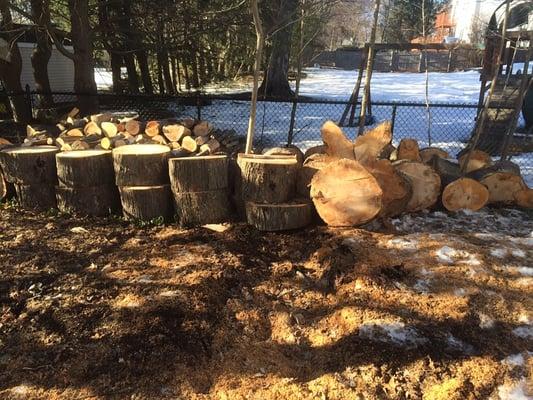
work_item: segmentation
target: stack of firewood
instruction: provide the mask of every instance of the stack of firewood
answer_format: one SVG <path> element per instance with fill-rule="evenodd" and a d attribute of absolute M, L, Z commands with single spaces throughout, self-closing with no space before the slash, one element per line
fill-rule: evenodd
<path fill-rule="evenodd" d="M 170 119 L 159 121 L 138 121 L 138 115 L 132 112 L 118 113 L 102 113 L 78 119 L 78 110 L 74 109 L 59 123 L 54 127 L 53 132 L 48 128 L 42 129 L 28 125 L 27 130 L 27 135 L 22 146 L 53 145 L 64 151 L 95 149 L 108 150 L 131 144 L 159 144 L 168 146 L 171 150 L 174 157 L 216 154 L 220 153 L 235 154 L 242 149 L 243 139 L 238 136 L 234 130 L 216 130 L 208 121 L 199 121 L 192 118 L 176 119 Z"/>
<path fill-rule="evenodd" d="M 465 209 L 476 211 L 489 204 L 515 205 L 526 208 L 533 208 L 533 189 L 528 188 L 520 174 L 520 168 L 512 162 L 493 162 L 489 154 L 476 150 L 463 154 L 458 160 L 450 159 L 447 152 L 438 148 L 420 149 L 415 139 L 403 139 L 396 149 L 392 144 L 391 124 L 386 122 L 360 136 L 352 143 L 337 125 L 328 120 L 321 129 L 324 145 L 313 148 L 306 153 L 298 184 L 300 193 L 309 195 L 322 219 L 330 225 L 337 226 L 361 225 L 380 217 L 393 217 L 405 212 L 415 212 L 442 206 L 450 211 Z"/>

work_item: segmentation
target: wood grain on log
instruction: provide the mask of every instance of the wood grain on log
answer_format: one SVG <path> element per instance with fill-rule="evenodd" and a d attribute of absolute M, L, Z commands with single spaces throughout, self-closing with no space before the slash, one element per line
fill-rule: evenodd
<path fill-rule="evenodd" d="M 320 170 L 322 169 L 330 163 L 339 159 L 320 153 L 316 153 L 305 159 L 302 167 L 298 171 L 296 185 L 296 191 L 298 195 L 305 199 L 310 199 L 310 187 L 313 176 Z"/>
<path fill-rule="evenodd" d="M 429 164 L 433 156 L 437 156 L 441 158 L 445 159 L 449 158 L 449 153 L 439 148 L 433 147 L 426 147 L 428 148 L 424 148 L 419 151 L 420 157 L 423 163 L 428 164 Z"/>
<path fill-rule="evenodd" d="M 419 151 L 419 147 L 418 142 L 414 139 L 410 139 L 406 138 L 401 140 L 399 145 L 397 149 L 397 160 L 406 160 L 415 161 L 419 162 L 422 161 Z"/>
<path fill-rule="evenodd" d="M 198 148 L 198 144 L 196 143 L 195 139 L 189 136 L 185 136 L 182 140 L 181 145 L 182 148 L 192 153 L 196 152 Z"/>
<path fill-rule="evenodd" d="M 101 125 L 101 129 L 103 133 L 106 137 L 111 138 L 115 137 L 117 135 L 118 131 L 116 124 L 115 124 L 111 122 L 103 122 Z"/>
<path fill-rule="evenodd" d="M 391 143 L 392 137 L 391 122 L 384 122 L 375 128 L 356 138 L 354 145 L 354 149 L 355 159 L 364 165 L 365 164 L 379 158 Z"/>
<path fill-rule="evenodd" d="M 463 209 L 477 211 L 485 206 L 489 199 L 489 192 L 485 186 L 474 180 L 469 178 L 461 178 L 447 185 L 442 194 L 442 202 L 445 208 L 450 211 L 457 211 Z"/>
<path fill-rule="evenodd" d="M 65 187 L 94 187 L 107 184 L 114 185 L 115 179 L 113 165 L 113 160 L 111 151 L 101 150 L 87 150 L 81 151 L 62 153 L 56 154 L 56 162 L 59 185 Z"/>
<path fill-rule="evenodd" d="M 515 202 L 514 194 L 528 187 L 521 176 L 519 166 L 513 162 L 507 161 L 499 161 L 494 164 L 480 169 L 477 169 L 467 174 L 467 177 L 474 179 L 486 186 L 489 191 L 489 204 L 499 203 L 506 204 L 511 204 Z"/>
<path fill-rule="evenodd" d="M 354 148 L 354 144 L 346 137 L 341 128 L 331 121 L 326 121 L 321 129 L 321 133 L 323 141 L 326 146 L 326 154 L 333 157 L 355 160 Z"/>
<path fill-rule="evenodd" d="M 314 146 L 306 150 L 303 157 L 304 161 L 312 155 L 315 154 L 325 154 L 326 152 L 326 148 L 328 148 L 324 145 L 317 145 L 319 146 Z"/>
<path fill-rule="evenodd" d="M 150 138 L 160 134 L 160 123 L 157 121 L 149 121 L 146 123 L 145 130 L 145 134 Z"/>
<path fill-rule="evenodd" d="M 173 215 L 172 192 L 171 194 L 170 185 L 160 185 L 158 186 L 147 186 L 119 187 L 120 196 L 124 217 L 128 219 L 144 221 L 149 221 L 160 218 L 166 221 L 171 219 Z"/>
<path fill-rule="evenodd" d="M 248 224 L 249 224 L 262 231 L 281 231 L 305 228 L 311 223 L 313 215 L 313 207 L 310 201 L 298 201 L 296 200 L 290 203 L 280 204 L 262 204 L 251 202 L 246 202 L 246 215 Z"/>
<path fill-rule="evenodd" d="M 0 152 L 0 164 L 7 182 L 25 184 L 42 184 L 47 183 L 55 185 L 57 180 L 55 156 L 60 150 L 54 146 L 36 146 L 26 148 L 22 147 L 5 149 Z"/>
<path fill-rule="evenodd" d="M 437 201 L 441 192 L 441 180 L 439 175 L 430 167 L 422 163 L 413 161 L 403 160 L 394 164 L 396 170 L 402 173 L 408 180 L 412 188 L 412 196 L 406 207 L 406 211 L 411 212 L 420 211 L 432 207 Z"/>
<path fill-rule="evenodd" d="M 533 209 L 533 189 L 527 188 L 525 188 L 521 190 L 514 193 L 514 198 L 517 205 L 524 208 L 529 209 Z"/>
<path fill-rule="evenodd" d="M 48 184 L 31 184 L 27 185 L 23 184 L 15 184 L 15 188 L 18 202 L 23 208 L 44 211 L 55 208 L 56 206 L 56 198 L 54 185 Z"/>
<path fill-rule="evenodd" d="M 265 149 L 261 154 L 274 156 L 277 155 L 283 155 L 288 156 L 295 155 L 300 165 L 301 164 L 302 164 L 304 160 L 304 155 L 303 153 L 298 147 L 294 146 L 291 146 L 287 147 L 277 147 Z"/>
<path fill-rule="evenodd" d="M 186 227 L 199 226 L 207 224 L 224 222 L 230 220 L 230 209 L 229 194 L 227 189 L 199 192 L 179 192 L 173 191 L 176 213 L 176 220 L 180 226 Z"/>
<path fill-rule="evenodd" d="M 125 129 L 130 135 L 135 136 L 139 134 L 141 130 L 141 125 L 139 121 L 134 120 L 130 120 L 125 123 Z"/>
<path fill-rule="evenodd" d="M 85 187 L 63 187 L 61 186 L 56 188 L 56 193 L 58 209 L 62 211 L 81 215 L 96 216 L 106 216 L 114 213 L 120 210 L 120 201 L 118 189 L 114 184 L 106 184 L 102 185 Z"/>
<path fill-rule="evenodd" d="M 184 192 L 203 192 L 228 188 L 228 158 L 225 154 L 218 156 L 169 158 L 169 174 L 172 190 L 179 193 Z"/>
<path fill-rule="evenodd" d="M 490 154 L 477 149 L 472 151 L 468 161 L 468 165 L 464 171 L 467 173 L 492 165 L 492 160 Z M 468 151 L 459 157 L 459 163 L 462 169 L 468 157 Z"/>
<path fill-rule="evenodd" d="M 175 124 L 170 125 L 163 126 L 163 134 L 169 141 L 173 142 L 177 142 L 181 140 L 186 136 L 191 136 L 191 130 L 185 127 L 186 126 Z"/>
<path fill-rule="evenodd" d="M 166 146 L 154 144 L 140 145 L 142 144 L 135 144 L 114 149 L 112 153 L 117 186 L 155 186 L 164 185 L 169 182 L 168 171 L 168 160 L 170 153 L 170 149 Z"/>
<path fill-rule="evenodd" d="M 96 122 L 90 121 L 92 122 L 87 123 L 83 129 L 85 135 L 90 135 L 95 134 L 99 135 L 103 132 L 102 131 Z"/>

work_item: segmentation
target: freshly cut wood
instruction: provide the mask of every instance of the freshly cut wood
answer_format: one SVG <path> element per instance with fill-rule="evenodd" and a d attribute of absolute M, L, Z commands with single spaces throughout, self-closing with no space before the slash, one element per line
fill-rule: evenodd
<path fill-rule="evenodd" d="M 215 156 L 169 158 L 169 173 L 170 181 L 173 192 L 203 192 L 228 188 L 228 158 L 225 154 Z"/>
<path fill-rule="evenodd" d="M 412 188 L 412 195 L 406 207 L 406 212 L 414 212 L 423 210 L 432 207 L 438 200 L 441 190 L 441 178 L 432 168 L 422 163 L 413 161 L 403 160 L 394 164 L 395 169 L 403 174 L 408 180 Z"/>
<path fill-rule="evenodd" d="M 130 135 L 135 136 L 139 134 L 141 130 L 141 123 L 138 121 L 134 120 L 130 120 L 125 123 L 125 131 L 130 134 Z"/>
<path fill-rule="evenodd" d="M 383 193 L 377 181 L 368 170 L 355 160 L 340 159 L 331 163 L 316 173 L 311 182 L 311 197 L 319 215 L 330 226 L 356 226 L 369 222 L 378 215 L 382 207 L 382 199 Z"/>
<path fill-rule="evenodd" d="M 153 137 L 160 134 L 160 125 L 158 121 L 150 121 L 146 123 L 145 130 L 145 134 L 149 137 Z"/>
<path fill-rule="evenodd" d="M 527 188 L 521 190 L 514 193 L 514 197 L 517 205 L 524 208 L 531 209 L 533 208 L 533 189 Z"/>
<path fill-rule="evenodd" d="M 166 145 L 167 143 L 167 141 L 164 136 L 159 135 L 155 135 L 157 136 L 152 137 L 152 141 L 157 144 Z"/>
<path fill-rule="evenodd" d="M 298 167 L 298 162 L 295 156 L 272 156 L 248 154 L 239 154 L 237 160 L 241 173 L 241 186 L 243 199 L 249 201 L 260 203 L 283 203 L 291 200 L 295 192 Z"/>
<path fill-rule="evenodd" d="M 181 141 L 183 137 L 192 135 L 190 129 L 186 128 L 185 126 L 176 124 L 168 125 L 162 127 L 163 135 L 171 142 L 176 142 Z"/>
<path fill-rule="evenodd" d="M 303 165 L 298 171 L 296 185 L 296 191 L 298 195 L 306 199 L 310 199 L 310 189 L 311 181 L 313 177 L 318 171 L 322 169 L 330 163 L 339 159 L 328 156 L 327 154 L 316 153 L 305 159 Z"/>
<path fill-rule="evenodd" d="M 78 151 L 81 150 L 86 150 L 90 149 L 90 145 L 85 141 L 80 140 L 73 142 L 71 145 L 71 149 L 74 150 Z"/>
<path fill-rule="evenodd" d="M 483 179 L 489 175 L 495 173 L 499 173 L 503 172 L 520 176 L 521 174 L 520 168 L 517 164 L 510 161 L 504 160 L 506 161 L 499 161 L 490 166 L 477 170 L 468 173 L 468 177 L 479 181 Z"/>
<path fill-rule="evenodd" d="M 490 154 L 477 149 L 472 151 L 468 162 L 468 166 L 464 169 L 464 164 L 466 163 L 468 152 L 466 152 L 459 157 L 459 163 L 462 169 L 467 173 L 492 165 L 492 160 Z"/>
<path fill-rule="evenodd" d="M 134 145 L 124 146 L 114 149 L 112 153 L 113 158 L 116 182 L 117 186 L 157 186 L 169 183 L 168 170 L 168 160 L 170 153 L 169 147 L 155 144 L 136 144 Z"/>
<path fill-rule="evenodd" d="M 249 224 L 262 231 L 281 231 L 305 228 L 312 222 L 313 212 L 313 207 L 311 201 L 300 201 L 296 200 L 290 203 L 278 204 L 262 204 L 251 202 L 246 202 L 246 215 L 248 224 Z"/>
<path fill-rule="evenodd" d="M 224 222 L 230 220 L 230 209 L 229 194 L 227 189 L 216 190 L 200 192 L 177 192 L 173 190 L 174 200 L 175 198 L 176 220 L 179 225 L 184 227 L 199 226 L 207 224 Z"/>
<path fill-rule="evenodd" d="M 382 201 L 382 208 L 379 214 L 380 217 L 393 217 L 402 213 L 406 208 L 411 198 L 413 190 L 409 181 L 401 174 L 397 173 L 390 161 L 384 159 L 371 162 L 365 166 L 371 174 L 375 177 L 383 192 Z"/>
<path fill-rule="evenodd" d="M 83 131 L 81 129 L 75 128 L 73 129 L 71 129 L 66 132 L 66 135 L 70 137 L 83 137 L 84 135 Z"/>
<path fill-rule="evenodd" d="M 95 134 L 99 135 L 103 132 L 102 131 L 96 122 L 90 121 L 92 122 L 87 123 L 83 129 L 85 135 L 90 135 Z"/>
<path fill-rule="evenodd" d="M 111 151 L 101 150 L 86 150 L 81 151 L 62 153 L 56 154 L 57 176 L 58 176 L 59 186 L 68 187 L 96 187 L 102 185 L 114 185 L 115 179 L 113 165 L 113 160 Z"/>
<path fill-rule="evenodd" d="M 170 185 L 161 185 L 157 186 L 145 186 L 119 187 L 121 201 L 124 218 L 143 221 L 150 221 L 156 219 L 170 220 L 173 214 L 172 193 L 171 195 Z"/>
<path fill-rule="evenodd" d="M 209 141 L 209 137 L 205 136 L 199 136 L 195 138 L 195 140 L 198 146 L 200 146 L 208 142 Z"/>
<path fill-rule="evenodd" d="M 354 148 L 354 144 L 346 137 L 341 128 L 331 121 L 326 121 L 321 129 L 321 133 L 323 141 L 326 146 L 326 154 L 333 157 L 355 160 Z"/>
<path fill-rule="evenodd" d="M 220 143 L 215 139 L 210 139 L 209 141 L 199 147 L 199 150 L 202 155 L 206 155 L 215 153 L 220 147 Z"/>
<path fill-rule="evenodd" d="M 64 212 L 68 212 L 82 215 L 97 216 L 106 216 L 114 213 L 120 210 L 120 201 L 118 189 L 114 184 L 106 184 L 102 185 L 85 187 L 57 187 L 56 190 L 57 203 L 58 209 Z"/>
<path fill-rule="evenodd" d="M 442 194 L 442 202 L 445 208 L 450 211 L 457 211 L 463 209 L 477 211 L 486 205 L 489 199 L 489 191 L 485 186 L 474 180 L 469 178 L 461 178 L 447 185 Z"/>
<path fill-rule="evenodd" d="M 505 172 L 496 172 L 488 175 L 479 181 L 482 184 L 489 190 L 489 204 L 497 203 L 512 204 L 515 200 L 515 194 L 527 188 L 525 183 L 521 176 Z"/>
<path fill-rule="evenodd" d="M 110 113 L 99 113 L 101 114 L 96 114 L 89 116 L 89 120 L 97 124 L 101 124 L 103 122 L 110 122 L 112 118 L 112 114 Z"/>
<path fill-rule="evenodd" d="M 419 151 L 419 147 L 418 142 L 414 139 L 402 139 L 397 149 L 397 160 L 403 160 L 418 161 L 418 162 L 422 161 Z"/>
<path fill-rule="evenodd" d="M 191 153 L 193 153 L 197 151 L 198 147 L 198 145 L 193 137 L 187 136 L 186 136 L 182 139 L 181 146 L 182 148 Z"/>
<path fill-rule="evenodd" d="M 392 141 L 392 123 L 387 121 L 379 125 L 375 128 L 356 138 L 353 151 L 355 155 L 355 159 L 364 165 L 365 164 L 381 157 Z"/>
<path fill-rule="evenodd" d="M 210 124 L 206 121 L 201 121 L 194 126 L 193 131 L 194 135 L 197 136 L 208 136 L 211 132 L 213 128 L 211 124 Z"/>
<path fill-rule="evenodd" d="M 435 156 L 445 159 L 449 158 L 449 153 L 439 148 L 433 147 L 426 147 L 428 148 L 424 148 L 419 151 L 420 157 L 423 163 L 427 164 L 431 163 L 430 162 L 434 155 Z"/>
<path fill-rule="evenodd" d="M 10 148 L 0 151 L 0 165 L 8 182 L 24 184 L 42 184 L 47 183 L 55 185 L 57 181 L 55 156 L 60 150 L 54 146 L 36 146 L 34 147 L 24 147 Z"/>
<path fill-rule="evenodd" d="M 462 177 L 460 166 L 456 160 L 443 158 L 437 155 L 434 155 L 428 164 L 438 173 L 441 179 L 442 188 Z"/>
<path fill-rule="evenodd" d="M 312 155 L 315 154 L 325 154 L 326 152 L 327 147 L 324 145 L 320 145 L 318 146 L 314 146 L 306 150 L 303 157 L 304 161 Z"/>
<path fill-rule="evenodd" d="M 45 211 L 56 207 L 56 202 L 55 187 L 50 184 L 30 184 L 28 185 L 15 183 L 15 187 L 18 203 L 24 208 Z"/>
<path fill-rule="evenodd" d="M 118 132 L 117 125 L 111 122 L 103 122 L 101 125 L 101 129 L 104 135 L 109 138 L 112 138 L 116 136 Z"/>
<path fill-rule="evenodd" d="M 273 148 L 265 149 L 262 154 L 267 155 L 274 155 L 272 156 L 279 155 L 295 155 L 299 163 L 302 164 L 304 160 L 304 155 L 303 153 L 298 147 L 294 146 L 289 146 L 287 147 L 277 147 Z"/>

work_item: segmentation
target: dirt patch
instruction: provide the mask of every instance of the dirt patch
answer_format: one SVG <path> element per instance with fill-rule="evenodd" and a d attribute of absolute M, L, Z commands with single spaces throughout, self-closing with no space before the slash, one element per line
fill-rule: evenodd
<path fill-rule="evenodd" d="M 533 288 L 531 220 L 527 214 L 493 211 L 491 223 L 477 232 L 457 216 L 457 224 L 446 225 L 447 215 L 422 214 L 394 221 L 391 227 L 405 232 L 317 228 L 283 234 L 261 233 L 243 224 L 220 233 L 204 229 L 180 230 L 170 226 L 137 228 L 117 219 L 81 219 L 33 213 L 6 207 L 0 210 L 0 398 L 49 399 L 160 399 L 169 398 L 198 399 L 430 399 L 509 398 L 507 393 L 527 393 L 531 374 Z M 519 225 L 518 231 L 501 231 L 504 225 Z"/>

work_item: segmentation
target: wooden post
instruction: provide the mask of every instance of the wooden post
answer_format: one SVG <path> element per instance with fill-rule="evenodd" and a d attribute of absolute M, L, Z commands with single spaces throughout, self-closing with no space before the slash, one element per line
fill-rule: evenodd
<path fill-rule="evenodd" d="M 355 108 L 356 108 L 363 76 L 364 70 L 364 63 L 365 59 L 364 55 L 368 53 L 368 46 L 366 43 L 361 54 L 361 59 L 359 67 L 357 81 L 348 103 L 346 106 L 342 116 L 339 122 L 339 126 L 343 126 L 346 118 L 351 109 L 350 117 L 351 122 L 352 121 L 355 113 Z"/>
<path fill-rule="evenodd" d="M 359 126 L 359 130 L 358 134 L 361 135 L 363 132 L 365 124 L 367 104 L 370 93 L 370 84 L 372 72 L 373 60 L 375 54 L 374 47 L 375 42 L 376 38 L 376 33 L 380 7 L 381 0 L 375 0 L 375 7 L 374 11 L 373 24 L 371 34 L 369 47 L 368 52 L 366 73 L 365 86 L 362 100 L 361 104 Z"/>
<path fill-rule="evenodd" d="M 264 32 L 258 8 L 258 0 L 251 0 L 251 7 L 257 39 L 256 42 L 256 51 L 254 68 L 253 87 L 252 93 L 250 115 L 247 134 L 245 153 L 248 154 L 252 152 L 255 126 L 256 112 L 257 106 L 258 86 L 259 74 L 261 66 L 262 55 L 264 43 Z"/>

